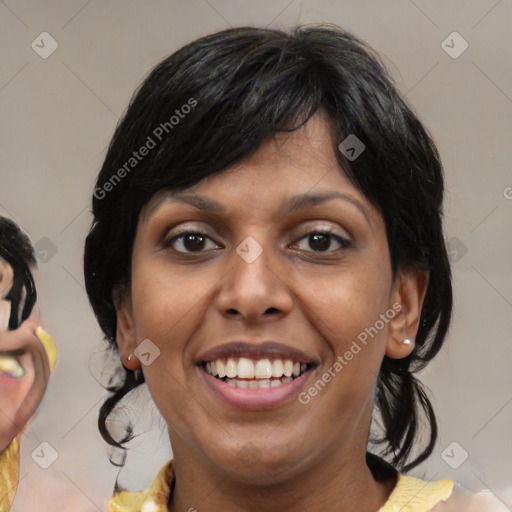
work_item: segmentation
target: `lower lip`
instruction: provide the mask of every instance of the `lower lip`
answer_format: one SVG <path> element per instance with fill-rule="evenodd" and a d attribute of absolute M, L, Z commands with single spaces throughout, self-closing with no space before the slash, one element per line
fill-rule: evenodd
<path fill-rule="evenodd" d="M 234 387 L 221 380 L 214 377 L 205 371 L 199 366 L 196 367 L 203 381 L 223 403 L 230 407 L 246 411 L 269 410 L 279 407 L 297 398 L 313 370 L 310 369 L 300 376 L 287 383 L 283 383 L 278 386 L 272 387 L 251 389 Z"/>
<path fill-rule="evenodd" d="M 11 388 L 12 387 L 14 388 L 19 386 L 22 381 L 23 381 L 25 376 L 19 377 L 12 377 L 6 373 L 4 372 L 0 372 L 0 386 L 3 387 L 7 387 Z"/>

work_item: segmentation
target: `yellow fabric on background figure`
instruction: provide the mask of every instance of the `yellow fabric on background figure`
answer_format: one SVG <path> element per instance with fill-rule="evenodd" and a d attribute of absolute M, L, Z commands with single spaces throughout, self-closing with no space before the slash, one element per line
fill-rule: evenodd
<path fill-rule="evenodd" d="M 41 342 L 48 356 L 49 361 L 50 373 L 52 373 L 55 367 L 57 360 L 57 348 L 55 343 L 52 337 L 47 333 L 44 330 L 40 325 L 36 330 L 36 335 Z"/>
<path fill-rule="evenodd" d="M 413 477 L 399 474 L 397 483 L 389 498 L 379 512 L 429 512 L 439 503 L 448 499 L 455 484 L 453 480 L 445 479 L 433 482 L 429 482 Z M 172 460 L 163 467 L 146 492 L 134 492 L 122 491 L 115 494 L 108 502 L 107 512 L 167 512 L 167 504 L 174 485 L 174 473 Z"/>
<path fill-rule="evenodd" d="M 16 493 L 19 477 L 20 440 L 28 425 L 27 423 L 22 432 L 16 436 L 6 449 L 0 455 L 0 512 L 9 512 Z M 41 342 L 46 352 L 49 361 L 50 373 L 52 373 L 55 367 L 57 359 L 57 347 L 52 337 L 39 326 L 36 330 L 36 335 Z"/>
<path fill-rule="evenodd" d="M 0 512 L 5 512 L 9 511 L 17 489 L 19 474 L 19 448 L 22 433 L 16 436 L 5 450 L 0 455 Z"/>

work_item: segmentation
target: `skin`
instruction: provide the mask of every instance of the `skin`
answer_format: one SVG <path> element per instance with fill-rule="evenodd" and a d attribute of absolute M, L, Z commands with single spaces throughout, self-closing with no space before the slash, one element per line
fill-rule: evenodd
<path fill-rule="evenodd" d="M 13 282 L 13 271 L 11 266 L 0 257 L 0 354 L 19 351 L 17 358 L 26 373 L 23 377 L 13 377 L 6 373 L 0 371 L 0 451 L 1 453 L 22 430 L 41 402 L 48 383 L 50 373 L 48 360 L 44 348 L 36 334 L 36 329 L 40 324 L 38 312 L 34 310 L 30 317 L 15 330 L 11 331 L 7 330 L 11 306 L 11 302 L 6 299 Z"/>
<path fill-rule="evenodd" d="M 13 270 L 10 264 L 2 258 L 0 256 L 0 333 L 8 329 L 9 318 L 11 306 L 10 301 L 5 300 L 13 283 Z"/>
<path fill-rule="evenodd" d="M 41 342 L 35 333 L 38 326 L 41 325 L 38 314 L 34 312 L 17 330 L 0 333 L 0 352 L 22 351 L 19 361 L 26 372 L 25 376 L 18 378 L 11 377 L 4 373 L 0 373 L 0 452 L 4 450 L 10 443 L 23 429 L 41 402 L 48 384 L 50 372 L 48 358 Z"/>
<path fill-rule="evenodd" d="M 167 423 L 174 456 L 176 485 L 169 511 L 184 512 L 193 507 L 201 512 L 232 511 L 293 510 L 359 512 L 374 512 L 386 502 L 395 481 L 377 483 L 365 461 L 376 379 L 383 356 L 405 358 L 415 346 L 400 343 L 405 337 L 414 340 L 429 275 L 412 269 L 401 270 L 393 280 L 384 220 L 378 210 L 353 186 L 337 164 L 335 143 L 331 140 L 328 118 L 320 111 L 301 129 L 266 141 L 249 159 L 205 179 L 187 191 L 221 202 L 229 213 L 213 214 L 158 193 L 140 214 L 133 251 L 131 289 L 117 294 L 117 337 L 124 366 L 134 370 L 142 366 L 137 357 L 127 358 L 146 337 L 160 349 L 160 356 L 142 370 L 155 403 Z M 365 328 L 371 326 L 398 301 L 403 309 L 305 406 L 296 400 L 282 407 L 259 411 L 239 411 L 222 404 L 200 379 L 193 358 L 200 353 L 234 339 L 273 340 L 297 347 L 321 361 L 308 379 L 307 388 L 326 372 Z M 341 192 L 352 200 L 333 199 L 294 213 L 287 213 L 283 206 L 292 195 L 315 192 Z M 249 235 L 258 241 L 264 252 L 250 265 L 236 253 L 237 246 Z M 182 238 L 167 246 L 163 243 L 177 235 L 197 229 L 206 233 L 204 245 L 192 251 Z M 327 228 L 351 243 L 346 249 L 332 237 L 321 251 L 309 235 Z M 240 456 L 250 443 L 259 458 L 248 465 Z"/>

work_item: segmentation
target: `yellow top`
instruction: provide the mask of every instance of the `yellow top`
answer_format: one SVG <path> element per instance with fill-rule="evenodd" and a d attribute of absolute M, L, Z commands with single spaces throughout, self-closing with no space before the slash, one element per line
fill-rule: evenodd
<path fill-rule="evenodd" d="M 452 492 L 454 481 L 447 479 L 432 482 L 428 482 L 414 477 L 398 474 L 398 479 L 394 489 L 385 504 L 380 508 L 379 512 L 429 512 L 439 503 L 448 499 Z M 115 494 L 108 502 L 107 512 L 167 512 L 167 505 L 174 479 L 174 471 L 171 459 L 161 470 L 146 492 L 134 492 L 122 491 Z"/>
<path fill-rule="evenodd" d="M 40 325 L 36 330 L 36 335 L 41 342 L 45 350 L 48 357 L 50 369 L 51 374 L 53 372 L 57 361 L 57 348 L 55 342 L 51 336 L 47 333 L 44 330 Z"/>
<path fill-rule="evenodd" d="M 19 467 L 19 451 L 20 439 L 22 434 L 21 433 L 16 437 L 14 438 L 6 449 L 0 453 L 0 512 L 8 512 L 10 508 L 16 492 L 18 483 Z"/>

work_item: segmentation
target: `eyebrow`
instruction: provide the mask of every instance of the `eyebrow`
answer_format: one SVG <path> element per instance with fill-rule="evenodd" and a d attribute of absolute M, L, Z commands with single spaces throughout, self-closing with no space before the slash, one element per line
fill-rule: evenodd
<path fill-rule="evenodd" d="M 284 206 L 284 210 L 289 213 L 295 213 L 333 199 L 338 198 L 350 203 L 359 209 L 373 230 L 373 227 L 366 209 L 361 202 L 349 195 L 339 192 L 327 192 L 325 193 L 308 193 L 292 196 Z M 227 214 L 228 210 L 223 204 L 212 198 L 210 198 L 186 191 L 176 192 L 170 191 L 150 208 L 150 213 L 154 212 L 162 203 L 169 201 L 183 202 L 191 205 L 201 210 L 217 214 Z"/>

